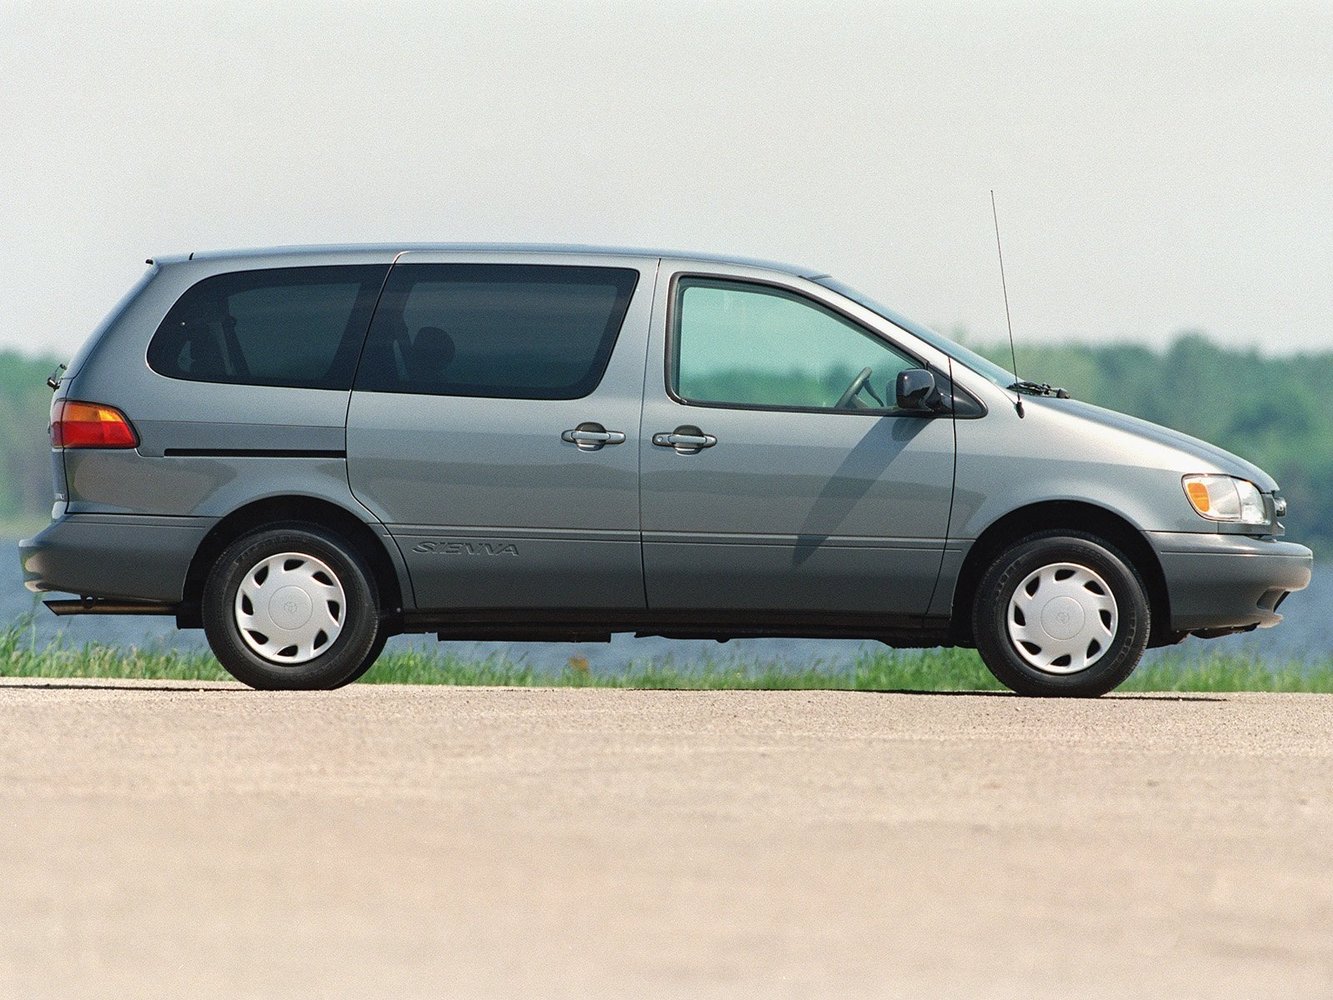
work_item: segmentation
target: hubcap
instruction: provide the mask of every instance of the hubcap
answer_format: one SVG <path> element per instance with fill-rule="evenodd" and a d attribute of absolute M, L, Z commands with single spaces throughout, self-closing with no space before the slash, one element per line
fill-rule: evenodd
<path fill-rule="evenodd" d="M 1027 663 L 1041 671 L 1054 674 L 1073 674 L 1089 668 L 1104 656 L 1114 640 L 1118 625 L 1118 608 L 1110 588 L 1097 573 L 1085 566 L 1062 562 L 1041 567 L 1028 575 L 1013 593 L 1007 612 L 1007 629 L 1014 649 Z"/>
<path fill-rule="evenodd" d="M 238 630 L 245 644 L 260 657 L 275 663 L 298 664 L 310 661 L 328 649 L 340 634 L 345 621 L 346 603 L 344 590 L 336 575 L 325 563 L 308 554 L 288 552 L 267 557 L 255 565 L 244 577 L 237 592 L 234 611 Z"/>

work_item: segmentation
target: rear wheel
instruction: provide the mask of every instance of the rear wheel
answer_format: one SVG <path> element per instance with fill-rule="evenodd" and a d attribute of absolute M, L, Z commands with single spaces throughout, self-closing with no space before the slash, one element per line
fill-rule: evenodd
<path fill-rule="evenodd" d="M 1028 537 L 1005 549 L 988 567 L 977 590 L 972 607 L 974 637 L 984 663 L 1001 682 L 1020 694 L 1051 696 L 1097 696 L 1113 689 L 1127 678 L 1141 659 L 1149 636 L 1149 611 L 1144 584 L 1130 562 L 1107 544 L 1093 537 L 1064 532 L 1052 532 Z"/>
<path fill-rule="evenodd" d="M 354 550 L 334 534 L 314 525 L 286 524 L 255 531 L 234 541 L 220 556 L 205 581 L 202 606 L 203 627 L 215 656 L 236 679 L 260 689 L 329 689 L 359 678 L 383 649 L 376 585 L 372 574 Z"/>

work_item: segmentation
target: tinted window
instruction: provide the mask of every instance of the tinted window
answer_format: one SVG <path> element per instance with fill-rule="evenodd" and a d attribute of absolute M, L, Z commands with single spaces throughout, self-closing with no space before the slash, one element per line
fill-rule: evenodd
<path fill-rule="evenodd" d="M 167 315 L 148 346 L 149 367 L 165 376 L 197 381 L 349 390 L 371 314 L 388 268 L 378 265 L 289 268 L 238 272 L 206 278 L 188 289 Z"/>
<path fill-rule="evenodd" d="M 639 272 L 629 269 L 565 266 L 407 264 L 394 266 L 370 331 L 355 386 L 359 390 L 531 399 L 573 399 L 589 394 L 601 380 L 623 321 Z"/>
<path fill-rule="evenodd" d="M 818 409 L 891 410 L 898 373 L 919 364 L 871 333 L 831 310 L 794 293 L 766 286 L 704 279 L 684 279 L 678 285 L 673 336 L 675 393 L 685 401 L 787 409 Z M 860 381 L 857 392 L 848 393 Z"/>

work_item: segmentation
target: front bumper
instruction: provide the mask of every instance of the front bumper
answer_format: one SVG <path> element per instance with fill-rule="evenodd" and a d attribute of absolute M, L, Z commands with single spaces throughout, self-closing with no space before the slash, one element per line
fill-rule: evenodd
<path fill-rule="evenodd" d="M 139 516 L 104 514 L 74 514 L 61 517 L 35 536 L 18 543 L 26 588 L 35 592 L 57 591 L 86 596 L 169 603 L 181 602 L 187 571 L 201 541 L 217 520 L 212 518 Z"/>
<path fill-rule="evenodd" d="M 1290 542 L 1223 534 L 1152 532 L 1147 535 L 1159 558 L 1168 591 L 1172 632 L 1187 632 L 1271 627 L 1283 620 L 1276 608 L 1288 593 L 1306 588 L 1312 575 L 1313 555 L 1307 547 Z"/>

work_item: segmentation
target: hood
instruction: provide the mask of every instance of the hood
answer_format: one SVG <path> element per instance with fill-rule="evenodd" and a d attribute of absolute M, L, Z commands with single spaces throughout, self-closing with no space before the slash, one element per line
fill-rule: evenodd
<path fill-rule="evenodd" d="M 1036 407 L 1074 420 L 1087 422 L 1198 458 L 1201 466 L 1196 470 L 1182 469 L 1182 474 L 1190 471 L 1207 472 L 1215 471 L 1249 480 L 1263 492 L 1273 492 L 1279 487 L 1273 478 L 1256 465 L 1208 442 L 1133 416 L 1077 400 L 1023 396 L 1024 407 Z"/>

